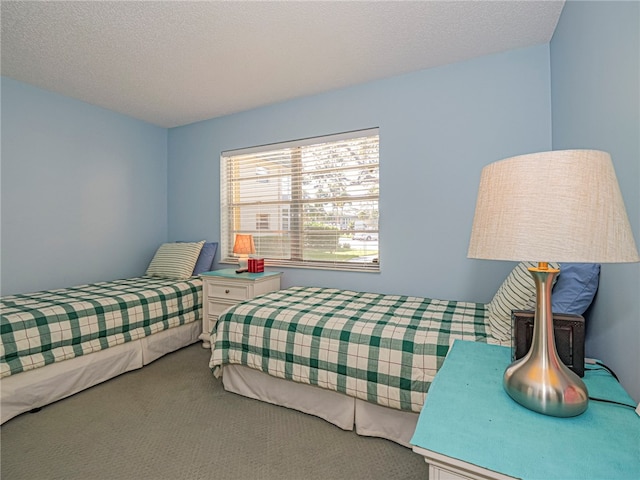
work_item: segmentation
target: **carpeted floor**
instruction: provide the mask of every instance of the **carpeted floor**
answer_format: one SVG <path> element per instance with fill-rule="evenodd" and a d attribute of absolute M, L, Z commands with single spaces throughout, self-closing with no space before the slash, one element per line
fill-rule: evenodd
<path fill-rule="evenodd" d="M 208 368 L 209 352 L 198 343 L 166 356 L 140 370 L 128 373 L 44 408 L 40 412 L 16 417 L 0 427 L 1 443 L 1 476 L 2 480 L 79 479 L 87 480 L 236 479 L 290 479 L 295 480 L 368 479 L 427 479 L 428 469 L 422 458 L 408 449 L 386 440 L 362 437 L 353 432 L 346 432 L 316 417 L 225 392 Z"/>

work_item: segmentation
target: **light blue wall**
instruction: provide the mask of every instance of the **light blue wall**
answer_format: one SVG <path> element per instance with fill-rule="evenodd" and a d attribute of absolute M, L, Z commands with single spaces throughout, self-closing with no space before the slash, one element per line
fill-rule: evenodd
<path fill-rule="evenodd" d="M 380 202 L 381 274 L 335 272 L 301 269 L 287 269 L 283 278 L 284 286 L 311 285 L 487 302 L 513 264 L 466 259 L 466 255 L 481 168 L 489 163 L 508 156 L 551 149 L 550 73 L 548 44 L 422 71 L 291 101 L 169 130 L 169 239 L 218 239 L 220 235 L 219 200 L 219 156 L 222 151 L 270 143 L 372 127 L 380 127 L 381 196 Z"/>
<path fill-rule="evenodd" d="M 551 44 L 553 149 L 584 148 L 604 150 L 611 154 L 631 225 L 637 244 L 640 235 L 640 2 L 577 2 L 571 1 L 566 3 Z M 587 355 L 601 359 L 616 371 L 625 387 L 636 401 L 640 400 L 640 264 L 603 265 L 599 291 L 587 327 Z"/>
<path fill-rule="evenodd" d="M 167 130 L 100 108 L 2 77 L 1 92 L 2 145 L 1 150 L 1 289 L 3 295 L 141 275 L 159 244 L 167 239 Z"/>

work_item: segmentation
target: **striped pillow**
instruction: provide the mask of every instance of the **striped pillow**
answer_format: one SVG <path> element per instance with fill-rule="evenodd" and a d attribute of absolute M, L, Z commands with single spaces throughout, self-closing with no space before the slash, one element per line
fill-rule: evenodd
<path fill-rule="evenodd" d="M 512 322 L 511 317 L 513 310 L 531 310 L 535 309 L 536 299 L 536 292 L 535 283 L 532 276 L 528 270 L 529 267 L 536 267 L 538 263 L 532 262 L 521 262 L 510 273 L 498 290 L 491 301 L 488 305 L 488 318 L 491 329 L 492 336 L 498 340 L 503 341 L 507 341 L 511 339 Z M 549 263 L 550 268 L 558 269 L 558 263 Z"/>
<path fill-rule="evenodd" d="M 160 277 L 180 279 L 186 279 L 191 277 L 193 270 L 205 241 L 191 243 L 166 243 L 160 246 L 156 252 L 146 272 L 146 275 Z"/>

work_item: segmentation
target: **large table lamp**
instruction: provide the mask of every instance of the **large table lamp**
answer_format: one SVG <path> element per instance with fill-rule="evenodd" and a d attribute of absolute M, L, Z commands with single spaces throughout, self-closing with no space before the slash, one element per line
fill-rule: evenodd
<path fill-rule="evenodd" d="M 235 241 L 233 249 L 233 253 L 239 255 L 239 270 L 246 270 L 248 267 L 248 256 L 256 252 L 254 243 L 253 236 L 249 234 L 236 234 Z"/>
<path fill-rule="evenodd" d="M 548 262 L 617 263 L 640 261 L 611 159 L 608 153 L 592 150 L 561 150 L 523 155 L 499 161 L 486 166 L 482 171 L 468 254 L 469 258 L 538 262 L 537 268 L 529 268 L 536 287 L 536 300 L 533 337 L 529 352 L 506 369 L 503 379 L 504 388 L 511 398 L 525 407 L 543 414 L 559 417 L 570 417 L 584 413 L 588 404 L 588 391 L 583 381 L 563 364 L 556 351 L 551 306 L 551 293 L 554 280 L 559 270 L 548 267 Z"/>

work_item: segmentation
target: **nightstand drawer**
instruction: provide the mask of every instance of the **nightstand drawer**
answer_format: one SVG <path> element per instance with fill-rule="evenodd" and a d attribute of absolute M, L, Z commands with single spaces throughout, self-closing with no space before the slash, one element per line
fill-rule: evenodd
<path fill-rule="evenodd" d="M 250 298 L 249 293 L 249 288 L 245 286 L 226 285 L 210 284 L 208 289 L 209 297 L 216 297 L 220 299 L 245 300 Z"/>
<path fill-rule="evenodd" d="M 239 302 L 232 301 L 226 302 L 218 301 L 218 299 L 209 299 L 208 304 L 208 309 L 207 311 L 209 315 L 213 315 L 218 316 L 230 307 L 238 303 Z"/>

